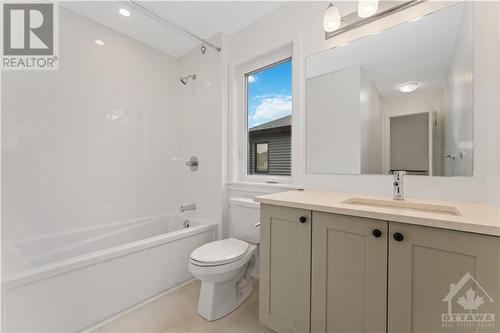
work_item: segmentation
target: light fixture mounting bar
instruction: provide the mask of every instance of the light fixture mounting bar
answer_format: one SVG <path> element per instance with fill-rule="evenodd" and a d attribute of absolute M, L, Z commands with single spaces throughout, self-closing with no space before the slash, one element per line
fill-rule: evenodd
<path fill-rule="evenodd" d="M 170 20 L 148 7 L 138 1 L 134 0 L 128 0 L 129 3 L 138 8 L 147 14 L 159 20 L 169 26 L 199 41 L 203 44 L 212 48 L 218 52 L 220 52 L 221 48 L 213 44 L 193 33 L 189 31 L 185 28 L 178 24 Z"/>
<path fill-rule="evenodd" d="M 381 2 L 378 13 L 366 18 L 359 18 L 357 12 L 352 13 L 342 18 L 341 28 L 331 32 L 325 32 L 325 40 L 327 40 L 345 32 L 355 29 L 377 20 L 406 9 L 412 7 L 425 1 L 426 0 L 411 0 L 394 6 L 394 2 Z"/>

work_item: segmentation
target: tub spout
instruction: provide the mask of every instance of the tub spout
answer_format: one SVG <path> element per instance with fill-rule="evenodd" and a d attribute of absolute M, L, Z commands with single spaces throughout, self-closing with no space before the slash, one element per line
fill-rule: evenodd
<path fill-rule="evenodd" d="M 194 204 L 187 204 L 189 205 L 184 205 L 180 206 L 179 212 L 180 211 L 182 213 L 186 212 L 184 211 L 194 210 L 196 209 L 196 205 Z"/>

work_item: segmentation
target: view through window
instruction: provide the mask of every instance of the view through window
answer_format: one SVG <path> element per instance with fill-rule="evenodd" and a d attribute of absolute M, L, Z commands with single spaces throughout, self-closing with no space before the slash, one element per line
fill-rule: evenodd
<path fill-rule="evenodd" d="M 292 59 L 289 58 L 261 69 L 246 74 L 248 143 L 248 174 L 261 174 L 281 176 L 291 176 L 291 151 L 292 83 Z"/>

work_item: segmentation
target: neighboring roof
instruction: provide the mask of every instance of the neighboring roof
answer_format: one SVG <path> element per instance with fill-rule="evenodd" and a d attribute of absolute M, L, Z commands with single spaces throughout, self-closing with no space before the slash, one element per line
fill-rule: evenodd
<path fill-rule="evenodd" d="M 255 131 L 259 130 L 270 129 L 288 126 L 291 126 L 291 115 L 289 115 L 284 117 L 256 126 L 255 126 L 249 129 L 249 131 Z"/>

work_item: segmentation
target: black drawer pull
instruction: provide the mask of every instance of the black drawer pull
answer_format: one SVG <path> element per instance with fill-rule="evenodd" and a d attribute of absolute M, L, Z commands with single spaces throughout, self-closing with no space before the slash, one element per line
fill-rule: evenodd
<path fill-rule="evenodd" d="M 404 240 L 404 235 L 402 233 L 398 232 L 394 233 L 393 236 L 394 240 L 400 242 Z"/>

